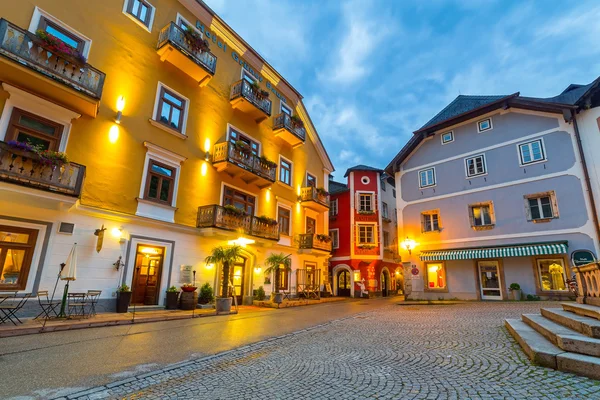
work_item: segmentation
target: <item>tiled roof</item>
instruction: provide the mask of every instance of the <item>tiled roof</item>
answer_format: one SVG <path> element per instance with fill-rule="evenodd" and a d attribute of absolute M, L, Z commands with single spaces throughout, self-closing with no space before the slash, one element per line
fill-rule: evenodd
<path fill-rule="evenodd" d="M 419 129 L 422 129 L 431 126 L 477 108 L 501 99 L 508 96 L 498 95 L 486 95 L 482 96 L 466 95 L 459 95 L 449 104 Z"/>
<path fill-rule="evenodd" d="M 338 182 L 337 182 L 330 180 L 329 183 L 329 193 L 331 194 L 335 194 L 344 192 L 348 190 L 348 186 L 345 184 Z"/>
<path fill-rule="evenodd" d="M 368 166 L 364 165 L 357 165 L 350 168 L 348 168 L 344 176 L 345 177 L 346 177 L 351 173 L 349 172 L 358 171 L 365 171 L 384 172 L 381 169 Z"/>

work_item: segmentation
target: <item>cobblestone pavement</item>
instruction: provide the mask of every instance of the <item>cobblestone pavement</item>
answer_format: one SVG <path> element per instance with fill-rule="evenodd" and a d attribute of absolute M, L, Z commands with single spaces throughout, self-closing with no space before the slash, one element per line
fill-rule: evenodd
<path fill-rule="evenodd" d="M 105 398 L 152 399 L 158 398 L 247 399 L 473 399 L 600 399 L 600 382 L 532 365 L 503 326 L 503 319 L 537 311 L 548 303 L 484 303 L 441 305 L 394 305 L 254 344 L 206 358 L 175 364 L 163 369 L 79 393 L 80 398 L 93 399 Z"/>

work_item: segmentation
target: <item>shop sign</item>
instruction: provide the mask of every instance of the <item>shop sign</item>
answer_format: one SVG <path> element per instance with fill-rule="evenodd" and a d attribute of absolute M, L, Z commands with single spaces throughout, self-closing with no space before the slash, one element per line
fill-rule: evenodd
<path fill-rule="evenodd" d="M 571 259 L 574 266 L 579 266 L 584 265 L 595 262 L 596 260 L 594 255 L 591 251 L 587 250 L 577 250 L 572 252 Z"/>

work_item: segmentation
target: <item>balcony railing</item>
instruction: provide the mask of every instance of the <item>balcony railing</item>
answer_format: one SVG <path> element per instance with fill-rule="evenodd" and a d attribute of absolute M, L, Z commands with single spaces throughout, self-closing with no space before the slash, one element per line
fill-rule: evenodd
<path fill-rule="evenodd" d="M 232 163 L 256 175 L 272 182 L 275 182 L 277 165 L 270 165 L 262 161 L 260 157 L 256 156 L 250 151 L 240 148 L 229 142 L 215 144 L 214 148 L 213 163 L 227 162 Z"/>
<path fill-rule="evenodd" d="M 260 96 L 247 80 L 240 80 L 232 85 L 231 89 L 230 100 L 233 100 L 239 98 L 243 98 L 255 106 L 263 112 L 268 116 L 271 116 L 271 108 L 272 104 L 270 98 Z"/>
<path fill-rule="evenodd" d="M 303 126 L 299 125 L 294 122 L 289 114 L 285 113 L 282 113 L 274 117 L 273 126 L 273 130 L 285 129 L 294 135 L 300 140 L 305 141 L 306 139 L 306 132 Z"/>
<path fill-rule="evenodd" d="M 229 211 L 223 207 L 218 205 L 199 206 L 197 220 L 197 228 L 218 228 L 233 231 L 261 238 L 273 240 L 279 240 L 279 228 L 278 224 L 271 224 L 263 222 L 254 216 L 246 215 L 238 215 Z"/>
<path fill-rule="evenodd" d="M 299 249 L 313 249 L 326 251 L 331 253 L 332 248 L 332 244 L 331 240 L 320 240 L 317 234 L 299 234 Z"/>
<path fill-rule="evenodd" d="M 190 44 L 183 29 L 172 21 L 160 31 L 157 47 L 158 51 L 165 45 L 170 44 L 186 55 L 190 59 L 194 62 L 199 65 L 212 75 L 214 75 L 216 71 L 217 57 L 209 51 L 200 51 L 193 48 Z"/>
<path fill-rule="evenodd" d="M 4 142 L 0 142 L 0 181 L 12 183 L 34 188 L 63 194 L 76 197 L 80 196 L 85 174 L 85 166 L 71 162 L 60 165 L 49 165 L 41 160 L 37 154 L 32 152 L 28 152 L 13 148 Z"/>
<path fill-rule="evenodd" d="M 89 96 L 95 99 L 101 98 L 105 74 L 87 63 L 82 65 L 71 59 L 50 49 L 47 44 L 34 34 L 11 23 L 4 19 L 0 19 L 0 54 L 35 71 Z"/>
<path fill-rule="evenodd" d="M 300 201 L 302 202 L 313 201 L 322 205 L 329 208 L 329 194 L 320 193 L 315 187 L 310 186 L 301 188 Z"/>

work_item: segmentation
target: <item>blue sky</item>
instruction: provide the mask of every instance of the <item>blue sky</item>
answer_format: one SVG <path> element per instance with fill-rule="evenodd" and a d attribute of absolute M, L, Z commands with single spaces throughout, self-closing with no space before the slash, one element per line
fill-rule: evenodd
<path fill-rule="evenodd" d="M 595 0 L 574 2 L 547 0 L 534 1 L 492 0 L 401 0 L 343 1 L 327 0 L 205 0 L 209 5 L 303 94 L 305 104 L 336 168 L 335 178 L 341 180 L 346 169 L 355 164 L 364 164 L 384 168 L 415 131 L 459 94 L 510 94 L 518 91 L 527 96 L 548 97 L 558 94 L 570 83 L 588 83 L 600 75 L 600 2 Z"/>

